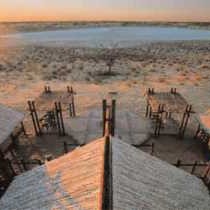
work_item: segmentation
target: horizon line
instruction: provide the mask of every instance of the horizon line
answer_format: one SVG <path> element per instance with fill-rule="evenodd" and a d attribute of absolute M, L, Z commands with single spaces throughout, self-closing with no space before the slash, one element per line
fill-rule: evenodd
<path fill-rule="evenodd" d="M 101 23 L 99 22 L 106 23 L 120 23 L 124 22 L 129 23 L 210 23 L 210 20 L 204 21 L 192 21 L 184 20 L 182 21 L 178 20 L 180 21 L 173 20 L 175 21 L 169 20 L 170 21 L 160 20 L 26 20 L 8 21 L 1 21 L 0 19 L 0 23 L 39 23 L 56 22 L 63 22 L 76 23 L 80 23 L 84 22 L 89 23 Z"/>

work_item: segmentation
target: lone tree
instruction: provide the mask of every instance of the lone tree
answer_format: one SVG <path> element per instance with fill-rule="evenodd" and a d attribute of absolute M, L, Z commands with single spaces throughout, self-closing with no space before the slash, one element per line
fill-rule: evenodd
<path fill-rule="evenodd" d="M 114 65 L 117 59 L 118 55 L 117 48 L 118 44 L 112 44 L 111 47 L 108 48 L 105 52 L 105 61 L 108 68 L 107 75 L 113 75 L 114 73 L 112 72 L 112 68 Z"/>
<path fill-rule="evenodd" d="M 106 65 L 108 66 L 108 74 L 111 75 L 112 73 L 112 67 L 113 67 L 115 62 L 115 58 L 113 56 L 109 56 L 111 57 L 108 57 L 106 61 Z"/>

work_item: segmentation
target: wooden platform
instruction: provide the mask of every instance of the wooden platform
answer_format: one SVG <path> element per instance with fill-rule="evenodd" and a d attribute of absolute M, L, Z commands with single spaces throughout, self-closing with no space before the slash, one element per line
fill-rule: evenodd
<path fill-rule="evenodd" d="M 208 147 L 208 152 L 209 150 L 208 154 L 209 152 L 210 154 L 210 115 L 201 115 L 196 119 L 198 123 L 198 129 L 196 134 L 196 138 L 200 139 L 204 144 L 205 142 Z M 210 156 L 209 154 L 208 156 Z"/>
<path fill-rule="evenodd" d="M 151 132 L 152 125 L 149 119 L 144 118 L 135 115 L 129 112 L 123 111 L 117 111 L 116 115 L 115 132 L 115 136 L 130 144 L 140 145 L 149 139 Z M 70 119 L 65 119 L 64 121 L 66 132 L 70 135 L 77 139 L 79 143 L 87 143 L 95 139 L 102 137 L 103 130 L 102 125 L 102 111 L 98 110 L 95 110 L 90 112 L 87 116 L 83 116 Z"/>
<path fill-rule="evenodd" d="M 179 93 L 174 89 L 172 88 L 170 92 L 155 92 L 154 89 L 149 89 L 147 93 L 147 98 L 146 117 L 153 118 L 151 119 L 156 119 L 155 123 L 156 122 L 154 134 L 158 136 L 163 133 L 170 134 L 170 135 L 175 133 L 180 136 L 184 137 L 186 130 L 188 126 L 189 120 L 192 114 L 196 114 L 192 107 L 192 105 L 189 105 L 185 98 Z"/>
<path fill-rule="evenodd" d="M 158 110 L 159 105 L 164 105 L 164 111 L 165 111 L 169 113 L 183 113 L 185 110 L 188 104 L 184 97 L 179 93 L 163 92 L 155 92 L 155 93 L 147 95 L 148 101 L 151 107 L 154 112 L 157 112 Z"/>
<path fill-rule="evenodd" d="M 179 132 L 179 124 L 176 120 L 172 119 L 164 119 L 164 121 L 161 127 L 160 131 L 161 135 L 177 135 Z M 153 131 L 155 128 L 155 124 L 153 124 Z"/>
<path fill-rule="evenodd" d="M 39 97 L 37 99 L 36 97 L 35 103 L 38 111 L 40 110 L 45 111 L 52 110 L 54 107 L 54 103 L 57 102 L 62 102 L 63 107 L 64 106 L 66 105 L 67 107 L 72 100 L 72 95 L 66 91 L 54 91 L 50 93 L 44 93 L 46 92 L 41 93 Z"/>

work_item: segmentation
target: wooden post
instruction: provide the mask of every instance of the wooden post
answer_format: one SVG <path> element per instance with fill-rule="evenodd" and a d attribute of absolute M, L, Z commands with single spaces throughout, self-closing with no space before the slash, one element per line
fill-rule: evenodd
<path fill-rule="evenodd" d="M 73 116 L 72 107 L 72 103 L 70 103 L 69 106 L 69 116 L 72 117 Z"/>
<path fill-rule="evenodd" d="M 69 113 L 70 117 L 76 117 L 76 111 L 75 107 L 74 92 L 73 87 L 67 86 L 67 92 L 68 92 L 70 96 L 70 100 L 71 100 L 69 104 Z"/>
<path fill-rule="evenodd" d="M 10 160 L 9 159 L 5 159 L 5 160 L 7 164 L 7 171 L 8 177 L 12 178 L 17 175 L 12 165 Z"/>
<path fill-rule="evenodd" d="M 24 135 L 26 136 L 27 135 L 23 122 L 21 122 L 21 129 Z"/>
<path fill-rule="evenodd" d="M 187 105 L 185 112 L 183 116 L 183 117 L 179 131 L 180 130 L 180 132 L 179 132 L 181 137 L 183 137 L 185 133 L 188 123 L 190 116 L 190 114 L 192 110 L 192 105 Z"/>
<path fill-rule="evenodd" d="M 204 183 L 208 188 L 210 191 L 210 164 L 208 164 L 208 165 L 204 171 L 204 173 L 202 177 L 201 177 Z"/>
<path fill-rule="evenodd" d="M 155 145 L 153 141 L 151 146 L 152 148 L 151 155 L 153 156 L 154 155 L 154 151 Z"/>
<path fill-rule="evenodd" d="M 28 104 L 30 112 L 32 119 L 33 124 L 36 135 L 39 136 L 39 134 L 35 119 L 32 107 L 32 105 L 31 101 L 28 101 Z"/>
<path fill-rule="evenodd" d="M 21 163 L 25 172 L 26 171 L 28 170 L 26 165 L 23 159 L 22 158 Z"/>
<path fill-rule="evenodd" d="M 149 118 L 151 119 L 153 111 L 152 112 L 152 108 L 149 104 Z"/>
<path fill-rule="evenodd" d="M 55 112 L 56 120 L 57 124 L 56 122 L 57 126 L 59 135 L 62 135 L 61 130 L 60 120 L 59 115 L 59 110 L 57 102 L 55 102 Z"/>
<path fill-rule="evenodd" d="M 160 135 L 160 131 L 162 126 L 163 115 L 164 111 L 164 106 L 166 105 L 162 104 L 161 106 L 160 113 L 161 111 L 160 116 L 161 116 L 160 119 L 158 131 L 158 137 Z"/>
<path fill-rule="evenodd" d="M 159 116 L 159 115 L 158 113 L 157 118 L 155 122 L 155 129 L 154 134 L 157 138 L 158 129 L 159 125 L 159 119 L 160 121 Z"/>
<path fill-rule="evenodd" d="M 175 166 L 178 168 L 181 166 L 181 160 L 177 160 L 177 162 Z"/>
<path fill-rule="evenodd" d="M 71 87 L 67 86 L 67 93 L 70 93 L 70 88 Z"/>
<path fill-rule="evenodd" d="M 157 138 L 160 134 L 161 129 L 162 125 L 162 121 L 164 110 L 164 104 L 161 105 L 161 103 L 158 108 L 157 115 L 156 123 L 155 128 L 155 136 L 157 136 Z"/>
<path fill-rule="evenodd" d="M 145 117 L 148 117 L 149 111 L 149 103 L 147 99 L 146 112 Z"/>
<path fill-rule="evenodd" d="M 16 165 L 17 165 L 19 170 L 21 171 L 19 172 L 23 172 L 21 165 L 22 164 L 17 164 L 19 163 L 19 161 L 17 157 L 17 153 L 16 155 L 14 148 L 11 148 L 9 151 L 12 157 L 12 160 L 17 163 Z"/>
<path fill-rule="evenodd" d="M 201 126 L 200 123 L 199 123 L 196 133 L 194 137 L 194 139 L 197 139 L 199 134 L 201 130 Z"/>
<path fill-rule="evenodd" d="M 35 103 L 34 101 L 28 101 L 28 104 L 29 108 L 33 123 L 35 132 L 37 136 L 40 136 L 42 134 L 41 127 L 40 127 L 38 115 L 36 110 Z"/>
<path fill-rule="evenodd" d="M 57 102 L 59 103 L 55 102 L 55 113 L 57 125 L 59 135 L 62 136 L 66 135 L 65 134 L 65 130 L 63 118 L 62 111 L 61 103 L 59 102 Z"/>
<path fill-rule="evenodd" d="M 9 159 L 3 159 L 5 158 L 1 159 L 0 160 L 0 165 L 1 173 L 2 173 L 1 175 L 4 180 L 4 185 L 6 186 L 0 186 L 4 188 L 6 187 L 11 183 L 13 178 L 17 175 L 15 172 L 14 168 L 13 168 L 11 163 Z"/>
<path fill-rule="evenodd" d="M 65 129 L 64 124 L 62 111 L 61 102 L 58 103 L 59 109 L 60 121 L 61 123 L 62 135 L 65 136 Z"/>
<path fill-rule="evenodd" d="M 198 161 L 195 161 L 192 169 L 191 174 L 194 174 L 198 163 L 196 162 Z"/>
<path fill-rule="evenodd" d="M 64 145 L 63 143 L 64 149 L 64 153 L 67 154 L 68 152 L 68 146 L 66 142 L 64 140 Z"/>
<path fill-rule="evenodd" d="M 76 113 L 75 106 L 74 94 L 73 87 L 71 87 L 72 101 L 73 117 L 76 117 Z"/>
<path fill-rule="evenodd" d="M 112 104 L 111 117 L 111 135 L 114 136 L 115 134 L 115 125 L 116 111 L 116 100 L 112 100 Z"/>
<path fill-rule="evenodd" d="M 175 88 L 171 88 L 171 94 L 176 94 L 177 93 L 177 89 Z"/>
<path fill-rule="evenodd" d="M 105 133 L 105 129 L 106 119 L 106 115 L 107 101 L 104 99 L 102 102 L 102 117 L 103 129 L 103 133 L 102 131 L 104 137 Z"/>
<path fill-rule="evenodd" d="M 44 88 L 44 92 L 45 94 L 49 94 L 52 93 L 50 86 L 45 86 Z"/>
<path fill-rule="evenodd" d="M 35 103 L 36 102 L 32 101 L 32 106 L 34 113 L 35 119 L 37 126 L 39 134 L 40 136 L 42 133 L 39 121 L 38 115 L 36 110 Z"/>
<path fill-rule="evenodd" d="M 46 89 L 48 89 L 47 86 L 44 87 L 44 91 L 47 95 L 48 90 Z"/>

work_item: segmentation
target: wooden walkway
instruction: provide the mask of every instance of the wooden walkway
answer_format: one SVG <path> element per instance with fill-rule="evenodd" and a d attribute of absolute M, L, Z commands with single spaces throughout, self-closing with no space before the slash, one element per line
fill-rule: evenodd
<path fill-rule="evenodd" d="M 155 132 L 154 132 L 156 136 L 159 136 L 164 130 L 164 133 L 172 135 L 173 134 L 177 133 L 181 137 L 185 136 L 184 135 L 189 122 L 189 120 L 192 114 L 195 114 L 195 111 L 193 111 L 192 106 L 188 104 L 188 103 L 184 97 L 174 89 L 172 88 L 170 92 L 155 92 L 154 89 L 149 89 L 147 93 L 147 98 L 146 117 L 156 119 Z"/>
<path fill-rule="evenodd" d="M 153 111 L 156 112 L 158 111 L 159 105 L 164 105 L 164 111 L 170 113 L 181 113 L 185 112 L 185 110 L 188 104 L 186 100 L 180 93 L 162 92 L 156 92 L 152 94 L 148 94 L 148 101 Z"/>
<path fill-rule="evenodd" d="M 117 111 L 116 115 L 115 132 L 115 136 L 130 144 L 137 145 L 141 145 L 149 139 L 151 130 L 151 123 L 149 119 L 143 118 L 126 111 Z M 83 116 L 70 119 L 65 119 L 65 124 L 66 132 L 70 135 L 81 144 L 86 144 L 95 139 L 101 138 L 103 134 L 102 111 L 96 110 L 90 112 L 87 116 Z"/>

